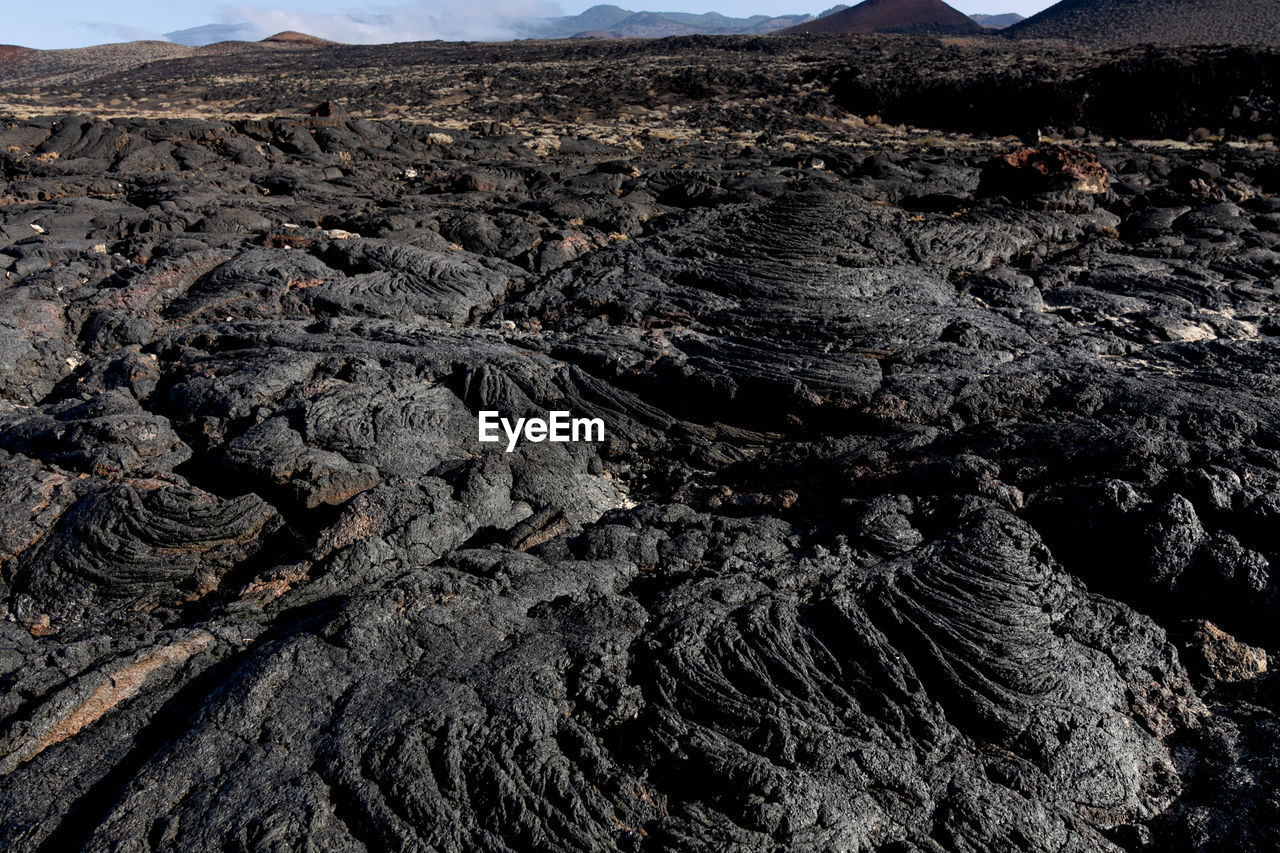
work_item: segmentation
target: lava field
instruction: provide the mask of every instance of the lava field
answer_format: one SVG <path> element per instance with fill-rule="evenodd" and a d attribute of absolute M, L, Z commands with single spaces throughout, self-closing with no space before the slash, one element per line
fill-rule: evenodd
<path fill-rule="evenodd" d="M 1027 851 L 1268 851 L 1280 848 L 1280 683 L 1268 664 L 1280 633 L 1280 197 L 1275 51 L 1221 48 L 1088 50 L 984 40 L 778 37 L 589 44 L 419 45 L 209 55 L 152 62 L 95 79 L 9 83 L 0 95 L 0 560 L 0 848 L 16 851 Z M 604 421 L 604 441 L 480 443 L 476 427 L 481 411 L 533 418 L 558 410 Z M 1135 80 L 1187 80 L 1133 104 Z"/>

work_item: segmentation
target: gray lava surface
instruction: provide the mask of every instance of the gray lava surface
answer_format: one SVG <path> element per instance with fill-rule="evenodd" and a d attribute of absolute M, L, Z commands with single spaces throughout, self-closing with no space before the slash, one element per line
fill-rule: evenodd
<path fill-rule="evenodd" d="M 464 47 L 394 49 L 321 52 L 283 74 L 268 60 L 193 58 L 63 89 L 14 90 L 24 115 L 0 122 L 0 841 L 4 850 L 869 851 L 1265 851 L 1280 848 L 1280 686 L 1267 664 L 1280 643 L 1280 232 L 1280 154 L 1262 133 L 1276 107 L 1262 87 L 1239 84 L 1277 58 L 1267 51 L 1110 52 L 1018 64 L 1032 50 L 911 41 L 808 40 Z M 1172 63 L 1201 82 L 1144 126 L 1152 138 L 1206 129 L 1197 142 L 1137 143 L 1114 137 L 1121 114 L 1065 85 L 1041 104 L 1065 136 L 1020 153 L 1017 138 L 947 132 L 958 109 L 915 127 L 977 80 L 1022 68 L 1021 98 L 1049 82 L 1159 73 Z M 478 412 L 523 417 L 561 409 L 606 422 L 603 443 L 479 443 Z M 857 63 L 899 65 L 889 50 L 938 63 L 938 75 L 857 77 Z M 110 87 L 147 93 L 148 108 L 96 106 Z M 334 92 L 345 67 L 353 99 L 305 113 Z M 898 111 L 877 119 L 853 108 L 869 99 Z"/>

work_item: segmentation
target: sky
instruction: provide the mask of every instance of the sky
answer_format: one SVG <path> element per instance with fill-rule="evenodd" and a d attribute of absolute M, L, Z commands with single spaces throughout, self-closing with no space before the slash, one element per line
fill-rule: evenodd
<path fill-rule="evenodd" d="M 167 0 L 58 0 L 55 10 L 30 0 L 0 0 L 0 42 L 39 48 L 65 48 L 145 38 L 163 38 L 164 33 L 212 23 L 246 23 L 257 38 L 289 28 L 351 43 L 435 39 L 500 39 L 511 36 L 513 23 L 538 17 L 579 13 L 597 2 L 566 0 L 427 0 L 368 2 L 357 0 Z M 851 5 L 855 0 L 747 0 L 738 3 L 719 0 L 613 0 L 614 5 L 638 11 L 718 12 L 737 17 L 759 14 L 815 14 L 841 1 Z M 1016 12 L 1028 16 L 1052 4 L 1052 0 L 952 0 L 952 5 L 966 13 Z"/>

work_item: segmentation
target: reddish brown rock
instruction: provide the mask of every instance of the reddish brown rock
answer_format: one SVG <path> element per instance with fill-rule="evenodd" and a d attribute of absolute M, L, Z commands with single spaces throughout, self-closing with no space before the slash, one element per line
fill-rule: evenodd
<path fill-rule="evenodd" d="M 348 115 L 347 111 L 338 103 L 332 100 L 326 100 L 318 105 L 308 112 L 308 116 L 315 117 L 325 118 L 336 117 L 344 117 Z"/>
<path fill-rule="evenodd" d="M 1264 650 L 1245 644 L 1223 631 L 1211 622 L 1200 620 L 1194 624 L 1188 651 L 1188 664 L 1201 670 L 1215 681 L 1226 683 L 1238 683 L 1254 679 L 1267 671 L 1267 655 Z"/>
<path fill-rule="evenodd" d="M 1072 192 L 1087 194 L 1104 194 L 1109 188 L 1109 175 L 1094 153 L 1063 146 L 1044 146 L 1023 148 L 993 157 L 984 168 L 981 180 L 981 189 L 984 194 L 1021 197 L 1050 193 Z"/>

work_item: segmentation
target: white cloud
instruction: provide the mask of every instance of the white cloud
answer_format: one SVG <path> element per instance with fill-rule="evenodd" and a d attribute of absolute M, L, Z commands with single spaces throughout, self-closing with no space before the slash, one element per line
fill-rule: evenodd
<path fill-rule="evenodd" d="M 86 22 L 79 25 L 97 35 L 106 33 L 112 36 L 116 41 L 125 42 L 142 40 L 163 41 L 169 41 L 166 35 L 150 29 L 117 23 L 105 22 Z"/>
<path fill-rule="evenodd" d="M 223 21 L 247 23 L 261 38 L 287 29 L 339 42 L 367 44 L 428 40 L 502 40 L 520 36 L 521 26 L 537 18 L 561 14 L 558 4 L 544 0 L 461 0 L 422 0 L 406 5 L 370 7 L 368 11 L 325 13 L 293 8 L 258 8 L 245 4 L 227 5 L 220 8 L 219 16 Z"/>

